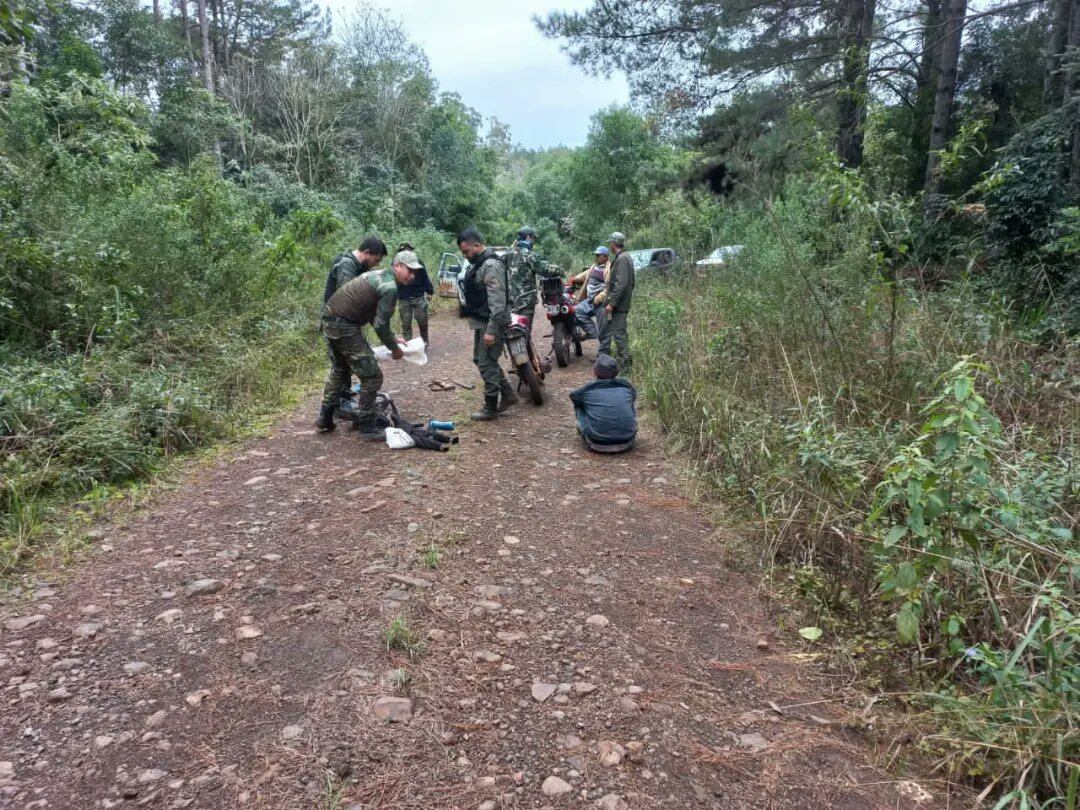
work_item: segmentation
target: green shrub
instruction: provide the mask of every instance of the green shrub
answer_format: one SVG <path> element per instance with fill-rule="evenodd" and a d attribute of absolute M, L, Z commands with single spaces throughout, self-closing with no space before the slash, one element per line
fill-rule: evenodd
<path fill-rule="evenodd" d="M 1078 753 L 1077 574 L 1080 555 L 1073 535 L 1079 485 L 1073 466 L 1077 433 L 1075 341 L 1060 339 L 1043 347 L 1026 341 L 1002 298 L 967 280 L 964 237 L 929 255 L 919 243 L 920 214 L 906 200 L 872 196 L 860 178 L 821 155 L 809 177 L 791 176 L 776 198 L 727 203 L 714 238 L 746 246 L 736 259 L 710 271 L 640 286 L 632 322 L 635 383 L 672 443 L 691 452 L 702 481 L 715 488 L 726 508 L 756 519 L 761 542 L 755 545 L 767 570 L 783 569 L 805 624 L 851 638 L 843 643 L 868 676 L 907 683 L 910 703 L 924 708 L 925 743 L 959 776 L 993 780 L 996 793 L 1032 803 L 1066 796 Z M 1058 249 L 1072 250 L 1066 225 Z M 932 285 L 925 282 L 930 266 L 939 274 Z"/>

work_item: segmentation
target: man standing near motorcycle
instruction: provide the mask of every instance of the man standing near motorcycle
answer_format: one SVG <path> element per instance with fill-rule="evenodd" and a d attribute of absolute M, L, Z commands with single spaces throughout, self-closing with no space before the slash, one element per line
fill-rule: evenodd
<path fill-rule="evenodd" d="M 487 247 L 481 234 L 472 226 L 458 234 L 458 247 L 469 263 L 462 279 L 465 306 L 474 333 L 473 357 L 484 383 L 484 403 L 482 409 L 469 417 L 476 421 L 488 421 L 496 418 L 498 412 L 519 401 L 500 365 L 505 331 L 510 323 L 510 312 L 508 306 L 508 274 L 506 264 Z"/>
<path fill-rule="evenodd" d="M 534 320 L 537 301 L 537 275 L 547 270 L 546 266 L 534 251 L 537 235 L 532 227 L 525 225 L 519 230 L 515 244 L 504 258 L 508 268 L 509 282 L 510 309 L 512 313 L 527 316 L 530 320 L 530 324 Z"/>
<path fill-rule="evenodd" d="M 627 327 L 628 314 L 630 310 L 636 278 L 632 259 L 625 251 L 625 236 L 620 232 L 615 232 L 610 235 L 608 242 L 610 250 L 614 255 L 611 268 L 607 275 L 603 301 L 606 318 L 599 332 L 600 353 L 611 355 L 611 344 L 616 343 L 615 358 L 618 364 L 619 374 L 624 375 L 630 370 L 632 359 L 630 354 Z"/>
<path fill-rule="evenodd" d="M 578 304 L 575 310 L 575 317 L 582 330 L 591 338 L 597 338 L 601 324 L 600 319 L 601 314 L 606 314 L 603 305 L 603 299 L 607 281 L 609 249 L 600 245 L 594 252 L 594 264 L 581 273 L 571 279 L 571 284 L 576 287 L 580 285 L 580 289 L 577 295 Z"/>
<path fill-rule="evenodd" d="M 371 324 L 376 334 L 395 360 L 405 356 L 389 326 L 397 303 L 397 284 L 408 285 L 413 281 L 413 272 L 421 266 L 414 252 L 404 251 L 395 254 L 390 270 L 369 270 L 338 288 L 322 307 L 321 330 L 328 343 L 333 363 L 325 386 L 322 408 L 315 424 L 319 432 L 334 431 L 334 417 L 342 387 L 348 384 L 353 372 L 360 378 L 361 390 L 356 399 L 356 412 L 360 437 L 368 441 L 382 441 L 386 426 L 378 423 L 375 405 L 377 393 L 383 382 L 383 376 L 377 360 L 362 330 L 363 325 Z"/>

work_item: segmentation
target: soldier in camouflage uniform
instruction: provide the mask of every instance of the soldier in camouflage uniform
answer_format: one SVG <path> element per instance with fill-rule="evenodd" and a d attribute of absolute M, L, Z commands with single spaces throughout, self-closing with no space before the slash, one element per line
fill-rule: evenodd
<path fill-rule="evenodd" d="M 509 280 L 510 308 L 513 313 L 529 317 L 530 321 L 534 318 L 536 305 L 538 300 L 537 289 L 537 275 L 545 275 L 548 271 L 547 264 L 533 251 L 537 236 L 534 229 L 526 225 L 518 231 L 518 240 L 504 258 L 508 268 Z"/>
<path fill-rule="evenodd" d="M 506 264 L 485 245 L 483 238 L 475 228 L 467 228 L 458 235 L 458 245 L 462 253 L 470 263 L 462 281 L 466 307 L 474 333 L 473 358 L 484 382 L 484 405 L 480 411 L 471 415 L 472 420 L 487 421 L 495 418 L 499 412 L 518 400 L 500 365 L 506 330 L 510 322 L 507 298 L 508 276 Z M 500 404 L 500 393 L 504 400 Z"/>
<path fill-rule="evenodd" d="M 377 441 L 383 440 L 385 425 L 379 424 L 375 407 L 376 395 L 383 381 L 383 376 L 373 352 L 361 328 L 371 323 L 376 334 L 396 360 L 404 357 L 390 327 L 397 300 L 397 284 L 411 284 L 414 270 L 421 266 L 414 252 L 402 251 L 395 255 L 390 270 L 368 270 L 340 287 L 324 304 L 320 327 L 328 343 L 333 362 L 325 387 L 322 408 L 315 425 L 321 433 L 334 430 L 334 413 L 337 407 L 341 390 L 355 372 L 360 379 L 361 390 L 357 398 L 356 412 L 361 439 Z"/>
<path fill-rule="evenodd" d="M 335 257 L 324 288 L 324 305 L 338 288 L 365 272 L 376 268 L 387 255 L 387 248 L 383 241 L 375 237 L 366 237 L 361 243 L 358 249 L 340 254 Z M 339 374 L 343 374 L 344 383 L 340 395 L 340 401 L 345 402 L 350 397 L 351 376 L 339 369 Z M 329 358 L 332 368 L 335 362 L 334 352 L 328 347 Z"/>
<path fill-rule="evenodd" d="M 388 254 L 387 248 L 383 241 L 375 237 L 367 237 L 361 243 L 358 249 L 335 256 L 324 290 L 324 305 L 336 291 L 336 290 L 354 278 L 369 270 L 375 269 Z"/>

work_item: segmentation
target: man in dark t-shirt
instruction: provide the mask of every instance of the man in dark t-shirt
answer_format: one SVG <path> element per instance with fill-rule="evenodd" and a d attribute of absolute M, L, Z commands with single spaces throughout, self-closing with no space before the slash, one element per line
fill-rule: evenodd
<path fill-rule="evenodd" d="M 420 261 L 420 267 L 414 271 L 412 284 L 406 285 L 398 285 L 398 311 L 403 336 L 407 342 L 413 338 L 412 323 L 414 317 L 426 347 L 430 345 L 429 336 L 429 322 L 428 305 L 429 297 L 435 293 L 425 265 Z M 403 243 L 398 247 L 398 251 L 415 251 L 411 243 Z"/>

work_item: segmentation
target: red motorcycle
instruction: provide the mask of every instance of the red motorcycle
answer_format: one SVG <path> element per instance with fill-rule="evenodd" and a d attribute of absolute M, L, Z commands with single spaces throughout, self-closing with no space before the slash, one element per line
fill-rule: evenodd
<path fill-rule="evenodd" d="M 505 346 L 513 368 L 511 373 L 518 375 L 519 385 L 523 383 L 528 388 L 534 405 L 542 405 L 544 401 L 543 388 L 543 380 L 547 370 L 535 351 L 531 341 L 531 320 L 528 316 L 511 313 L 511 323 L 505 333 Z"/>
<path fill-rule="evenodd" d="M 561 278 L 552 276 L 541 279 L 541 295 L 547 317 L 552 326 L 553 349 L 558 367 L 565 367 L 569 364 L 571 343 L 577 357 L 582 357 L 582 341 L 588 339 L 588 335 L 582 330 L 576 319 L 576 303 L 573 287 L 565 284 Z"/>

